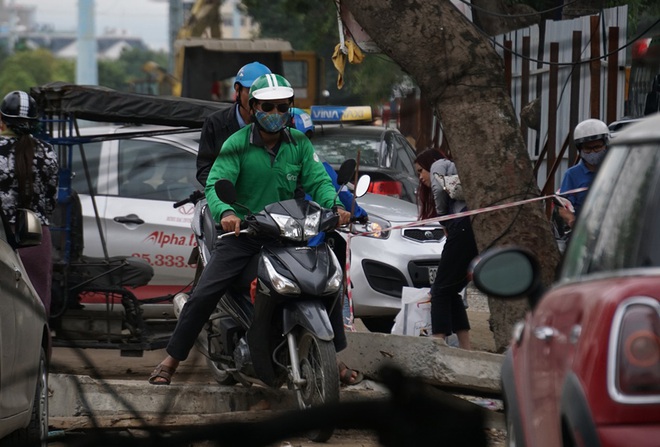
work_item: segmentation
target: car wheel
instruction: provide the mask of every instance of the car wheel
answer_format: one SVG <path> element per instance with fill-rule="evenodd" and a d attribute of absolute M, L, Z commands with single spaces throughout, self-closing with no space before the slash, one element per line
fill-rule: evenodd
<path fill-rule="evenodd" d="M 381 317 L 369 317 L 361 318 L 362 322 L 370 332 L 390 333 L 394 323 L 394 316 L 383 316 Z"/>
<path fill-rule="evenodd" d="M 46 354 L 42 346 L 40 357 L 36 387 L 32 410 L 31 419 L 27 426 L 12 433 L 4 439 L 1 445 L 11 446 L 18 445 L 29 447 L 46 447 L 48 443 L 48 374 L 46 362 Z"/>

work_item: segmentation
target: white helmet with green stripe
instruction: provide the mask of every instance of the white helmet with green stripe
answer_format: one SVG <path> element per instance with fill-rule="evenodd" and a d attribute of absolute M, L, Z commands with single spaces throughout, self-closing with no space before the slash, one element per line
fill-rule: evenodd
<path fill-rule="evenodd" d="M 266 74 L 259 77 L 255 80 L 250 88 L 249 95 L 250 102 L 255 99 L 260 101 L 282 99 L 289 99 L 293 100 L 294 95 L 294 91 L 290 84 L 283 76 L 275 74 Z"/>

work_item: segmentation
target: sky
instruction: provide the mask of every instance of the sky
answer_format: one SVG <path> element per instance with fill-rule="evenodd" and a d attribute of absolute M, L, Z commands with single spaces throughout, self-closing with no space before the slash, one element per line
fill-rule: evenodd
<path fill-rule="evenodd" d="M 115 29 L 117 33 L 124 33 L 131 36 L 141 37 L 148 47 L 154 50 L 168 50 L 168 18 L 169 8 L 167 0 L 95 0 L 95 13 L 96 17 L 95 26 L 97 36 L 104 34 L 104 29 Z M 78 12 L 78 0 L 14 0 L 15 5 L 36 6 L 36 19 L 39 24 L 51 24 L 56 31 L 75 31 L 77 26 Z M 10 4 L 12 0 L 5 0 L 5 4 Z"/>

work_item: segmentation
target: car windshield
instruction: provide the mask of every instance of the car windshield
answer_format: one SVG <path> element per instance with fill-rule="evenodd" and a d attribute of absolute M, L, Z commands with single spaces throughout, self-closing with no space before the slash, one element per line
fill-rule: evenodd
<path fill-rule="evenodd" d="M 328 162 L 332 164 L 340 164 L 345 160 L 351 158 L 357 159 L 357 154 L 360 150 L 360 161 L 361 165 L 374 167 L 379 166 L 380 162 L 379 157 L 381 141 L 362 135 L 334 134 L 336 135 L 315 135 L 312 142 L 317 153 Z"/>

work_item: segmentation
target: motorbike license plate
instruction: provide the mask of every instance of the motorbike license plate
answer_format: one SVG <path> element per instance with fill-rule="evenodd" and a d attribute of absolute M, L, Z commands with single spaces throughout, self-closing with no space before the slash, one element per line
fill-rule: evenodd
<path fill-rule="evenodd" d="M 437 266 L 435 267 L 428 267 L 429 283 L 429 285 L 432 285 L 434 283 L 437 273 Z"/>

